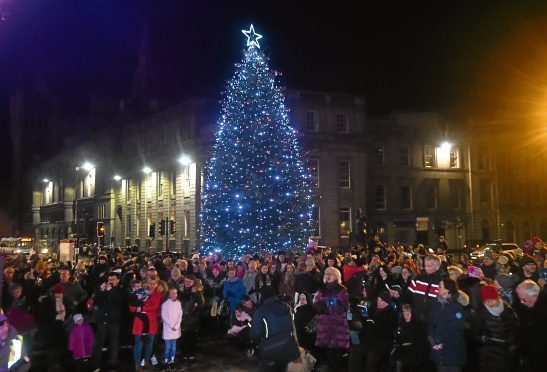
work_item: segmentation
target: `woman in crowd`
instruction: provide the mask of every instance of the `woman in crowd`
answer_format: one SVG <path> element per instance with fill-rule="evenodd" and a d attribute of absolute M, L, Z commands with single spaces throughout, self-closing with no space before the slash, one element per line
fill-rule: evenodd
<path fill-rule="evenodd" d="M 461 371 L 466 362 L 466 352 L 464 332 L 465 313 L 465 309 L 457 300 L 459 295 L 457 283 L 448 277 L 443 277 L 439 284 L 438 301 L 429 314 L 428 325 L 428 338 L 432 349 L 431 354 L 431 358 L 436 365 L 439 372 L 456 372 Z"/>
<path fill-rule="evenodd" d="M 480 345 L 480 352 L 479 356 L 480 366 L 480 370 L 484 372 L 495 372 L 514 371 L 518 369 L 517 346 L 517 342 L 518 322 L 516 314 L 509 304 L 502 301 L 499 293 L 493 285 L 486 285 L 481 288 L 480 293 L 483 306 L 476 312 L 472 318 L 472 330 Z"/>
<path fill-rule="evenodd" d="M 180 296 L 183 314 L 181 344 L 181 349 L 184 360 L 189 361 L 194 361 L 196 352 L 199 328 L 200 322 L 200 317 L 204 307 L 205 303 L 203 296 L 203 286 L 200 280 L 196 279 L 193 274 L 190 274 L 185 277 L 183 289 Z"/>
<path fill-rule="evenodd" d="M 139 316 L 134 318 L 132 333 L 135 340 L 133 351 L 136 368 L 139 371 L 148 364 L 152 355 L 154 341 L 155 337 L 158 332 L 158 320 L 162 296 L 162 292 L 158 290 L 158 283 L 156 278 L 149 278 L 146 284 L 146 289 L 148 293 L 148 297 L 144 302 L 143 307 L 130 306 L 130 311 L 134 313 L 140 310 L 141 313 L 146 315 L 148 322 L 148 333 L 143 333 L 143 322 Z"/>
<path fill-rule="evenodd" d="M 294 304 L 295 286 L 295 267 L 293 263 L 287 263 L 285 267 L 285 271 L 282 275 L 278 287 L 278 291 L 280 295 L 286 294 L 292 298 Z"/>
<path fill-rule="evenodd" d="M 341 274 L 339 270 L 333 267 L 327 267 L 324 273 L 324 286 L 318 290 L 314 303 L 315 309 L 319 315 L 319 319 L 317 325 L 316 342 L 316 346 L 324 350 L 327 364 L 332 371 L 336 371 L 341 364 L 343 351 L 349 348 L 349 328 L 346 317 L 349 305 L 349 296 L 346 288 L 342 285 Z"/>
<path fill-rule="evenodd" d="M 273 279 L 269 272 L 269 268 L 267 264 L 263 264 L 256 275 L 254 283 L 254 287 L 249 294 L 255 293 L 256 291 L 258 301 L 256 302 L 259 304 L 263 303 L 261 292 L 265 287 L 269 287 L 273 289 L 276 294 L 278 289 L 273 287 Z"/>

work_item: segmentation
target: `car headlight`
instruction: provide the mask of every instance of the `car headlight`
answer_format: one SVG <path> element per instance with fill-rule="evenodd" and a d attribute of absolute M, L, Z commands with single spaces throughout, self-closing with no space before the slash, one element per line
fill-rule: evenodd
<path fill-rule="evenodd" d="M 43 254 L 47 254 L 48 253 L 48 249 L 46 248 L 45 248 L 41 250 L 42 255 Z"/>
<path fill-rule="evenodd" d="M 17 254 L 21 253 L 21 249 L 16 249 L 14 252 Z"/>

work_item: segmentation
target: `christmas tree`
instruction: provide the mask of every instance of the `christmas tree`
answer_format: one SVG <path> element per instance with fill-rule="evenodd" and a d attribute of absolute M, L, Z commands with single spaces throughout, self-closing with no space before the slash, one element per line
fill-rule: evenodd
<path fill-rule="evenodd" d="M 256 34 L 252 25 L 249 31 L 242 30 L 247 37 L 247 46 L 241 63 L 237 64 L 234 76 L 228 83 L 224 95 L 216 139 L 207 169 L 203 195 L 202 224 L 201 232 L 204 251 L 208 253 L 218 252 L 227 257 L 238 257 L 248 252 L 283 250 L 301 250 L 305 248 L 311 233 L 311 214 L 313 205 L 310 175 L 305 166 L 296 131 L 290 124 L 283 93 L 275 81 L 277 73 L 269 68 L 267 58 L 260 49 L 258 40 L 263 36 Z"/>

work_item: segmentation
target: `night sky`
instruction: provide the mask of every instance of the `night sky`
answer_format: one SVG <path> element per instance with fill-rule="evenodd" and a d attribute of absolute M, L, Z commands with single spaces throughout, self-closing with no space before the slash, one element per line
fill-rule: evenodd
<path fill-rule="evenodd" d="M 245 39 L 240 30 L 253 23 L 258 33 L 264 34 L 260 44 L 271 59 L 271 66 L 282 72 L 281 83 L 291 88 L 364 94 L 370 112 L 381 114 L 395 109 L 432 110 L 470 116 L 494 122 L 547 118 L 547 47 L 547 1 L 421 1 L 417 0 L 332 2 L 304 1 L 170 0 L 0 0 L 0 5 L 10 13 L 5 22 L 0 22 L 0 145 L 4 161 L 0 163 L 0 173 L 9 174 L 8 96 L 19 86 L 29 87 L 40 75 L 45 78 L 50 89 L 60 95 L 68 95 L 86 100 L 90 95 L 117 99 L 128 97 L 145 23 L 149 29 L 151 62 L 157 77 L 155 84 L 159 97 L 172 102 L 193 96 L 218 98 L 225 82 L 233 74 L 233 63 L 240 61 Z M 7 202 L 6 193 L 1 193 L 0 208 Z"/>

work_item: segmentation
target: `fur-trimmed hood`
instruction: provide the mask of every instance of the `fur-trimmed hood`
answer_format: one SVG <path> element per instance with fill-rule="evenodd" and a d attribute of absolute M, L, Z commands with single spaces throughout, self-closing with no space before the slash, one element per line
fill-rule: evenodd
<path fill-rule="evenodd" d="M 465 307 L 469 305 L 470 304 L 470 300 L 468 295 L 464 292 L 462 290 L 458 290 L 458 294 L 456 298 L 457 302 L 461 304 L 461 305 Z"/>

